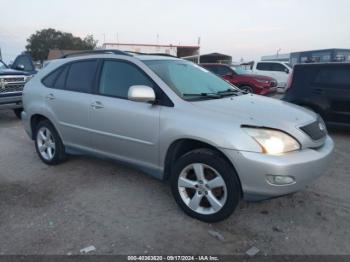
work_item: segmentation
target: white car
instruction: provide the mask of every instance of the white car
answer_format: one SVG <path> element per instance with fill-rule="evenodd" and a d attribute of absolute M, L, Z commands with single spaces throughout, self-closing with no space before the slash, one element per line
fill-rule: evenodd
<path fill-rule="evenodd" d="M 271 77 L 277 80 L 277 88 L 278 92 L 284 92 L 287 85 L 288 80 L 289 76 L 292 71 L 292 67 L 289 63 L 285 62 L 273 61 L 261 61 L 254 63 L 252 70 L 254 74 L 262 75 Z"/>

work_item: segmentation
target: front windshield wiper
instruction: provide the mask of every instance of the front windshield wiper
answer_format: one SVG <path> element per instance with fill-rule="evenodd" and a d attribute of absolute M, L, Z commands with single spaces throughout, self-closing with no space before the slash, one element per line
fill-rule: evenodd
<path fill-rule="evenodd" d="M 215 93 L 208 93 L 210 92 L 204 93 L 205 92 L 201 93 L 196 93 L 190 94 L 192 93 L 187 93 L 181 94 L 185 97 L 196 97 L 213 98 L 221 98 L 222 96 L 221 94 Z"/>
<path fill-rule="evenodd" d="M 226 89 L 228 90 L 219 91 L 215 94 L 218 94 L 222 96 L 238 95 L 238 94 L 242 92 L 242 90 L 232 89 Z"/>
<path fill-rule="evenodd" d="M 242 93 L 244 93 L 244 91 L 235 89 L 226 89 L 228 90 L 225 90 L 214 92 L 193 93 L 186 93 L 182 95 L 185 97 L 203 98 L 208 99 L 212 98 L 215 99 L 219 99 L 228 96 L 236 95 L 236 96 Z"/>

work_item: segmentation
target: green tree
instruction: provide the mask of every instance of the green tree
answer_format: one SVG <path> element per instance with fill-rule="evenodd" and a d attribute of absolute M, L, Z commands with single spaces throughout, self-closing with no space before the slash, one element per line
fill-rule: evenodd
<path fill-rule="evenodd" d="M 38 60 L 42 61 L 46 60 L 50 49 L 73 50 L 91 50 L 96 48 L 98 41 L 94 39 L 92 35 L 89 35 L 82 39 L 79 37 L 74 36 L 70 33 L 60 31 L 50 28 L 38 31 L 30 36 L 27 40 L 26 51 L 31 54 L 34 60 Z"/>

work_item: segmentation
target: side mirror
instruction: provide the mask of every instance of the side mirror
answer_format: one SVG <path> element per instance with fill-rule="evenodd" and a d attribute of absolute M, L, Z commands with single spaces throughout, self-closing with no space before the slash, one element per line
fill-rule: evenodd
<path fill-rule="evenodd" d="M 143 85 L 133 85 L 135 86 L 131 86 L 128 91 L 128 99 L 132 101 L 139 102 L 155 103 L 156 97 L 154 90 L 151 87 Z"/>
<path fill-rule="evenodd" d="M 285 73 L 289 74 L 289 69 L 285 68 L 284 72 L 285 70 Z"/>
<path fill-rule="evenodd" d="M 24 65 L 20 64 L 19 63 L 16 67 L 17 70 L 19 70 L 23 71 L 24 69 Z"/>

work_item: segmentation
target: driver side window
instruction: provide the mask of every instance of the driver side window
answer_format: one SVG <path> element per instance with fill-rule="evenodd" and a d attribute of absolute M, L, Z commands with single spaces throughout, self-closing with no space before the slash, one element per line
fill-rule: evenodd
<path fill-rule="evenodd" d="M 102 70 L 100 79 L 99 90 L 99 94 L 110 96 L 127 99 L 128 95 L 128 91 L 131 86 L 136 85 L 144 85 L 155 88 L 153 82 L 149 79 L 145 73 L 135 66 L 127 62 L 120 61 L 116 61 L 108 60 L 110 61 L 105 61 Z"/>
<path fill-rule="evenodd" d="M 26 71 L 32 71 L 36 69 L 34 67 L 32 61 L 29 57 L 30 56 L 24 55 L 20 55 L 19 58 L 18 56 L 12 66 L 13 69 L 20 69 Z M 19 68 L 22 66 L 23 66 L 23 68 Z"/>
<path fill-rule="evenodd" d="M 217 66 L 217 74 L 221 76 L 225 76 L 229 74 L 232 74 L 232 72 L 228 67 L 224 66 Z"/>

